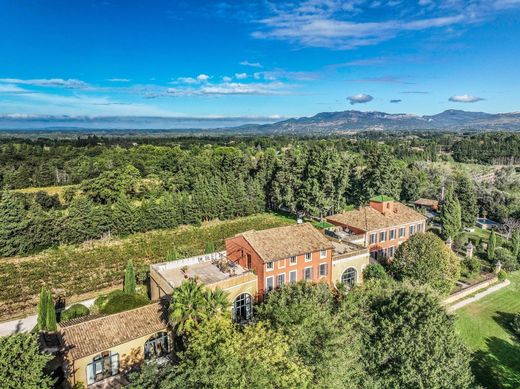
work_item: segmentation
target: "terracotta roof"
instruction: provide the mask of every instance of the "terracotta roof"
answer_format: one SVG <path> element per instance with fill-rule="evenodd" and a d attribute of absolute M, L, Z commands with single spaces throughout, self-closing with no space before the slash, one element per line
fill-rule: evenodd
<path fill-rule="evenodd" d="M 327 221 L 344 225 L 359 229 L 365 231 L 371 231 L 409 223 L 422 221 L 426 219 L 426 217 L 411 208 L 404 205 L 398 202 L 393 202 L 393 211 L 385 215 L 369 206 L 363 207 L 359 209 L 353 210 L 327 217 Z"/>
<path fill-rule="evenodd" d="M 433 199 L 420 198 L 414 202 L 414 204 L 423 206 L 427 206 L 434 207 L 438 206 L 438 201 Z"/>
<path fill-rule="evenodd" d="M 164 330 L 168 325 L 163 319 L 163 309 L 159 303 L 154 303 L 135 309 L 111 315 L 101 317 L 75 324 L 69 325 L 59 329 L 62 337 L 62 341 L 70 357 L 74 360 L 90 355 L 96 354 L 116 346 L 138 338 Z"/>
<path fill-rule="evenodd" d="M 243 236 L 265 262 L 281 259 L 316 251 L 328 249 L 332 249 L 332 244 L 327 238 L 309 223 L 298 224 L 259 231 L 247 231 L 237 236 Z"/>

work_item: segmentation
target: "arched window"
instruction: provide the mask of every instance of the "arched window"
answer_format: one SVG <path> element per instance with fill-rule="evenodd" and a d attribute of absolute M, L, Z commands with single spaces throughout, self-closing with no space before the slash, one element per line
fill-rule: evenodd
<path fill-rule="evenodd" d="M 242 293 L 234 299 L 233 310 L 233 317 L 236 322 L 246 321 L 251 319 L 252 315 L 252 296 L 248 293 Z"/>
<path fill-rule="evenodd" d="M 169 338 L 167 332 L 160 332 L 148 339 L 144 346 L 144 353 L 145 359 L 151 359 L 156 358 L 167 355 L 169 352 Z"/>
<path fill-rule="evenodd" d="M 345 270 L 341 277 L 341 282 L 345 284 L 350 287 L 354 286 L 356 284 L 357 280 L 357 273 L 356 269 L 351 267 Z"/>

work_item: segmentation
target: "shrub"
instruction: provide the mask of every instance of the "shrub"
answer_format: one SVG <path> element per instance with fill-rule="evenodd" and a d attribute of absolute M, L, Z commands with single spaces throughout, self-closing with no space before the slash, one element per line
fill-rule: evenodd
<path fill-rule="evenodd" d="M 121 290 L 117 290 L 112 292 L 107 295 L 101 296 L 96 299 L 95 304 L 98 309 L 99 313 L 108 314 L 112 314 L 140 307 L 148 304 L 149 300 L 146 296 L 139 294 L 131 294 L 125 293 Z"/>
<path fill-rule="evenodd" d="M 504 281 L 507 277 L 507 272 L 504 270 L 502 269 L 498 272 L 497 277 L 500 282 Z"/>
<path fill-rule="evenodd" d="M 369 264 L 363 271 L 363 277 L 364 281 L 367 281 L 373 279 L 379 279 L 384 280 L 388 278 L 388 274 L 386 272 L 385 268 L 380 264 Z"/>
<path fill-rule="evenodd" d="M 518 270 L 519 264 L 517 260 L 513 256 L 511 252 L 507 249 L 502 247 L 498 247 L 495 251 L 494 258 L 496 262 L 500 261 L 502 264 L 502 268 L 509 272 L 513 271 Z"/>
<path fill-rule="evenodd" d="M 81 317 L 89 315 L 90 311 L 87 307 L 81 304 L 74 304 L 64 311 L 62 312 L 61 316 L 61 320 L 62 322 L 67 321 Z"/>
<path fill-rule="evenodd" d="M 465 276 L 469 278 L 471 278 L 471 277 L 479 274 L 481 270 L 481 264 L 480 260 L 476 257 L 468 258 L 470 257 L 465 257 L 462 261 L 462 266 L 461 273 Z"/>
<path fill-rule="evenodd" d="M 511 328 L 514 334 L 518 337 L 520 337 L 520 313 L 515 313 L 517 314 L 514 314 L 512 319 L 511 322 Z"/>

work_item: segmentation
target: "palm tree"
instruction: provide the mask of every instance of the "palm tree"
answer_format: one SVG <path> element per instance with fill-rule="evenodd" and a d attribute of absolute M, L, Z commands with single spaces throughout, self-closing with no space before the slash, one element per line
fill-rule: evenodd
<path fill-rule="evenodd" d="M 214 316 L 213 315 L 222 313 L 227 312 L 230 305 L 228 298 L 228 294 L 220 288 L 218 288 L 213 291 L 209 290 L 206 291 L 206 296 L 205 296 L 207 303 L 208 315 Z"/>
<path fill-rule="evenodd" d="M 182 335 L 191 329 L 206 316 L 208 310 L 207 308 L 208 304 L 205 289 L 203 285 L 199 284 L 194 279 L 189 279 L 173 290 L 172 297 L 169 308 L 169 318 L 174 328 L 176 335 Z"/>

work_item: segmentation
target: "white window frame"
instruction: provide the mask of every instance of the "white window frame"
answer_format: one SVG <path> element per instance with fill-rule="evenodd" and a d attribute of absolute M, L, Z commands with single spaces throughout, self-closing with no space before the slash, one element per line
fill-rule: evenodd
<path fill-rule="evenodd" d="M 297 270 L 293 270 L 289 272 L 289 283 L 296 283 L 297 281 Z M 292 275 L 294 275 L 294 280 L 292 280 Z"/>
<path fill-rule="evenodd" d="M 289 265 L 292 266 L 297 264 L 297 256 L 293 256 L 289 258 L 291 259 L 290 260 Z"/>
<path fill-rule="evenodd" d="M 386 242 L 387 238 L 387 232 L 386 230 L 384 231 L 380 231 L 379 234 L 380 243 Z"/>
<path fill-rule="evenodd" d="M 393 257 L 395 254 L 396 249 L 395 246 L 390 246 L 388 249 L 388 255 L 389 257 Z"/>
<path fill-rule="evenodd" d="M 308 252 L 310 253 L 305 253 L 305 262 L 311 262 L 312 260 L 312 253 Z"/>
<path fill-rule="evenodd" d="M 397 232 L 396 229 L 391 229 L 390 231 L 389 238 L 390 242 L 392 240 L 395 240 L 397 236 Z"/>
<path fill-rule="evenodd" d="M 266 265 L 266 271 L 273 271 L 274 269 L 274 262 L 267 262 Z"/>
<path fill-rule="evenodd" d="M 406 227 L 399 227 L 399 238 L 407 237 L 406 236 Z"/>
<path fill-rule="evenodd" d="M 327 250 L 320 250 L 320 259 L 324 259 L 327 258 Z"/>
<path fill-rule="evenodd" d="M 280 273 L 276 275 L 276 287 L 278 288 L 286 284 L 286 274 L 284 273 Z M 281 283 L 279 283 L 279 278 L 281 277 L 283 278 L 283 282 Z"/>
<path fill-rule="evenodd" d="M 416 234 L 416 225 L 410 225 L 409 228 L 409 236 L 412 236 Z"/>
<path fill-rule="evenodd" d="M 268 276 L 267 278 L 266 276 L 265 289 L 267 293 L 275 288 L 275 283 L 274 276 Z M 268 280 L 271 279 L 272 281 L 272 287 L 273 288 L 269 289 L 268 284 Z"/>
<path fill-rule="evenodd" d="M 378 235 L 377 233 L 373 233 L 369 234 L 369 242 L 370 246 L 371 244 L 375 244 L 377 243 L 377 239 Z M 372 239 L 373 238 L 375 239 Z"/>
<path fill-rule="evenodd" d="M 318 267 L 318 271 L 319 277 L 326 277 L 328 274 L 328 263 L 320 263 Z M 326 268 L 325 269 L 325 273 L 323 275 L 322 272 L 322 267 Z"/>
<path fill-rule="evenodd" d="M 303 280 L 308 281 L 310 280 L 311 282 L 313 279 L 313 270 L 312 266 L 308 266 L 303 269 Z M 310 269 L 310 273 L 311 277 L 309 278 L 306 277 L 306 273 L 307 269 Z"/>

